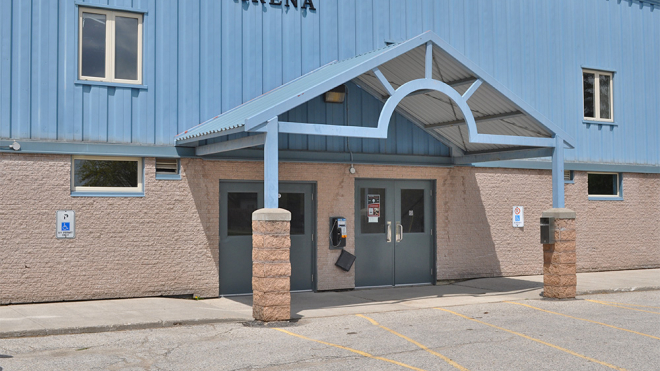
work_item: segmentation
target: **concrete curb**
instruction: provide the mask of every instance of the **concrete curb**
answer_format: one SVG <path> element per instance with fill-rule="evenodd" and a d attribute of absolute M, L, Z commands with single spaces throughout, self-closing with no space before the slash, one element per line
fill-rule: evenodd
<path fill-rule="evenodd" d="M 29 330 L 4 332 L 0 332 L 0 339 L 4 339 L 58 335 L 95 333 L 145 329 L 164 328 L 183 326 L 200 325 L 217 323 L 240 322 L 246 322 L 245 318 L 220 318 L 216 319 L 198 319 L 175 321 L 164 321 L 137 323 L 114 325 L 88 326 L 78 327 L 54 328 L 48 329 L 48 328 Z"/>
<path fill-rule="evenodd" d="M 626 292 L 649 291 L 656 291 L 660 290 L 660 286 L 653 286 L 649 287 L 642 287 L 620 288 L 613 289 L 591 290 L 586 290 L 577 292 L 576 295 L 587 295 L 604 294 L 619 293 Z"/>

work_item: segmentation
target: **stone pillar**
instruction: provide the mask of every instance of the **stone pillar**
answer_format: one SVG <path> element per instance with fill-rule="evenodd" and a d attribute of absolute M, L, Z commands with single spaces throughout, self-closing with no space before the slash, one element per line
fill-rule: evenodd
<path fill-rule="evenodd" d="M 548 298 L 555 298 L 560 299 L 575 298 L 577 281 L 576 270 L 576 215 L 574 211 L 563 208 L 553 208 L 543 212 L 541 217 L 548 218 L 554 218 L 554 234 L 555 244 L 543 244 L 544 262 L 543 270 L 544 280 L 544 296 Z"/>
<path fill-rule="evenodd" d="M 256 320 L 267 321 L 282 321 L 291 319 L 290 278 L 291 274 L 290 255 L 290 227 L 291 213 L 286 209 L 259 209 L 252 214 L 253 246 L 252 258 L 253 262 L 252 272 L 253 304 L 253 316 Z"/>

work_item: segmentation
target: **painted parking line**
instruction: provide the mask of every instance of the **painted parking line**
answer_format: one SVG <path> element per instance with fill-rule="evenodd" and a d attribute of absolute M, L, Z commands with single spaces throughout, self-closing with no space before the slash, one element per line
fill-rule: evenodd
<path fill-rule="evenodd" d="M 315 342 L 334 347 L 352 352 L 361 355 L 365 357 L 379 360 L 391 363 L 410 369 L 420 371 L 425 371 L 425 370 L 412 366 L 396 361 L 382 357 L 376 356 L 365 352 L 335 344 L 327 342 L 306 337 L 302 335 L 296 334 L 286 330 L 279 328 L 275 328 L 273 329 L 287 334 L 293 336 L 303 339 Z"/>
<path fill-rule="evenodd" d="M 660 314 L 660 312 L 651 311 L 640 309 L 619 305 L 611 304 L 607 302 L 595 300 L 585 299 L 585 301 L 591 302 L 599 304 L 604 305 L 621 308 L 631 310 L 643 312 L 656 314 Z"/>
<path fill-rule="evenodd" d="M 607 301 L 599 301 L 601 302 L 611 304 L 624 306 L 631 307 L 639 307 L 656 309 L 660 309 L 660 307 L 656 306 L 652 306 L 642 305 L 637 304 L 623 303 Z"/>
<path fill-rule="evenodd" d="M 434 308 L 440 310 L 441 310 L 472 321 L 476 322 L 501 330 L 536 342 L 570 354 L 584 359 L 616 370 L 623 371 L 627 370 L 605 362 L 600 361 L 590 357 L 577 353 L 565 348 L 540 340 L 511 330 L 478 320 L 450 310 L 442 308 Z"/>
<path fill-rule="evenodd" d="M 615 329 L 624 331 L 651 338 L 658 340 L 660 340 L 660 337 L 658 337 L 643 333 L 611 325 L 604 323 L 582 318 L 569 315 L 544 309 L 521 303 L 509 301 L 505 301 L 505 303 L 513 304 L 522 306 L 549 313 L 557 315 L 563 316 L 574 319 L 588 322 L 608 327 Z"/>
<path fill-rule="evenodd" d="M 364 318 L 370 321 L 372 324 L 381 328 L 410 342 L 422 349 L 442 359 L 449 364 L 459 370 L 465 371 L 469 371 L 468 369 L 462 366 L 451 359 L 439 353 L 432 350 L 420 343 L 406 336 L 386 327 L 381 325 L 376 321 L 364 315 L 360 314 L 356 314 L 356 316 Z"/>

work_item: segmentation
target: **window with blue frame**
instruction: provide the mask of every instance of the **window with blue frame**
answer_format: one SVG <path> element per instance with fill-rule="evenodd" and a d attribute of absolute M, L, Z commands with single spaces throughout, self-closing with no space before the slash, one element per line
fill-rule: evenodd
<path fill-rule="evenodd" d="M 585 120 L 613 122 L 613 74 L 610 72 L 584 69 L 583 72 L 583 90 L 584 118 Z"/>
<path fill-rule="evenodd" d="M 141 84 L 142 78 L 142 14 L 93 8 L 86 8 L 80 7 L 79 12 L 79 80 L 114 82 L 134 84 Z"/>
<path fill-rule="evenodd" d="M 71 191 L 78 194 L 91 193 L 95 193 L 100 195 L 107 194 L 120 194 L 139 193 L 143 192 L 143 183 L 142 158 L 124 157 L 73 156 L 73 161 L 71 175 Z"/>
<path fill-rule="evenodd" d="M 588 195 L 590 199 L 618 199 L 622 197 L 621 188 L 621 177 L 619 173 L 588 173 Z"/>

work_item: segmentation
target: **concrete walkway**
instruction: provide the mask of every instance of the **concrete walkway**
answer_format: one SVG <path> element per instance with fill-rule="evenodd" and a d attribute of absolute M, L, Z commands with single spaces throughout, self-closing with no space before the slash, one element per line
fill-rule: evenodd
<path fill-rule="evenodd" d="M 0 338 L 109 331 L 163 327 L 183 325 L 252 320 L 252 296 L 198 300 L 163 298 L 147 298 L 28 304 L 0 306 Z M 541 299 L 543 276 L 523 276 L 519 277 L 485 278 L 431 286 L 416 286 L 313 293 L 308 292 L 292 294 L 292 313 L 294 318 L 309 318 L 451 306 L 509 300 Z M 578 273 L 578 296 L 599 293 L 645 290 L 660 290 L 660 269 L 585 273 Z"/>

